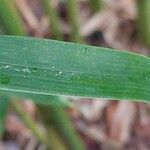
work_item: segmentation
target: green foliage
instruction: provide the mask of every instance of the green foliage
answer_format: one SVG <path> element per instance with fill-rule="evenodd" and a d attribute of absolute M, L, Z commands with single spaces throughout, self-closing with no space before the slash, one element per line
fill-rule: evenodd
<path fill-rule="evenodd" d="M 110 99 L 118 99 L 141 100 L 150 102 L 150 59 L 147 57 L 121 51 L 115 51 L 110 49 L 70 43 L 24 37 L 2 36 L 0 39 L 0 116 L 0 136 L 3 135 L 5 118 L 9 102 L 7 97 L 1 95 L 3 94 L 15 98 L 12 102 L 14 108 L 27 127 L 32 130 L 33 134 L 43 143 L 49 147 L 56 149 L 60 147 L 65 150 L 68 145 L 70 149 L 77 150 L 81 150 L 85 149 L 84 145 L 76 133 L 65 112 L 62 107 L 68 106 L 68 104 L 62 101 L 58 95 L 65 95 L 89 97 L 98 97 Z M 5 33 L 3 30 L 4 28 L 7 34 L 21 35 L 25 35 L 25 33 L 22 21 L 15 7 L 13 0 L 0 0 L 0 33 Z M 43 122 L 48 125 L 48 132 L 49 136 L 40 133 L 34 122 L 21 108 L 16 97 L 25 98 L 32 98 L 36 103 L 47 105 L 47 107 L 39 105 L 39 108 L 45 121 Z M 143 42 L 149 46 L 150 46 L 149 41 L 150 37 L 149 30 L 150 21 L 149 16 L 149 0 L 139 0 L 138 9 L 139 7 L 139 35 Z M 67 0 L 68 14 L 71 31 L 71 40 L 75 42 L 82 42 L 83 40 L 80 35 L 79 12 L 78 2 L 75 0 Z M 60 31 L 59 18 L 57 12 L 51 4 L 51 0 L 42 0 L 46 12 L 49 17 L 51 30 L 54 39 L 64 40 Z M 89 0 L 91 8 L 95 11 L 98 11 L 101 7 L 101 0 Z M 66 143 L 60 141 L 64 139 Z M 56 129 L 58 133 L 55 132 Z"/>
<path fill-rule="evenodd" d="M 89 0 L 89 4 L 90 4 L 92 10 L 96 12 L 97 11 L 99 11 L 102 6 L 102 0 Z"/>
<path fill-rule="evenodd" d="M 41 0 L 43 1 L 43 5 L 47 14 L 48 15 L 50 24 L 51 30 L 53 34 L 53 38 L 58 40 L 62 40 L 63 38 L 63 36 L 60 30 L 60 24 L 57 12 L 58 11 L 54 8 L 53 7 L 51 4 L 51 0 Z"/>
<path fill-rule="evenodd" d="M 5 129 L 4 125 L 5 123 L 5 119 L 8 107 L 9 101 L 7 97 L 2 95 L 0 95 L 0 138 L 3 134 Z"/>
<path fill-rule="evenodd" d="M 12 91 L 3 91 L 2 93 L 6 95 L 10 98 L 13 97 L 13 99 L 19 99 L 17 100 L 26 99 L 33 99 L 37 104 L 47 106 L 51 105 L 52 106 L 60 106 L 66 108 L 70 106 L 69 102 L 65 101 L 63 97 L 61 96 L 46 95 L 40 94 L 42 95 L 32 93 L 16 92 L 15 93 Z"/>
<path fill-rule="evenodd" d="M 30 117 L 28 113 L 25 112 L 19 103 L 19 102 L 14 99 L 14 100 L 11 101 L 11 103 L 14 108 L 16 112 L 20 117 L 26 126 L 32 131 L 33 135 L 35 135 L 36 138 L 42 143 L 43 143 L 50 149 L 51 146 L 50 145 L 49 141 L 47 137 L 44 133 L 40 132 L 39 128 L 38 127 L 34 122 L 31 117 Z"/>
<path fill-rule="evenodd" d="M 0 39 L 0 136 L 2 136 L 4 129 L 4 125 L 7 109 L 9 105 L 8 96 L 13 97 L 12 103 L 13 107 L 24 123 L 33 133 L 40 142 L 53 149 L 67 149 L 66 146 L 73 150 L 83 150 L 85 149 L 84 145 L 75 131 L 66 113 L 62 107 L 67 107 L 68 103 L 63 102 L 61 95 L 65 95 L 89 97 L 98 97 L 110 99 L 118 99 L 141 100 L 150 102 L 150 59 L 147 57 L 121 51 L 115 51 L 110 49 L 70 43 L 55 41 L 51 40 L 37 39 L 25 37 L 1 36 Z M 13 0 L 0 0 L 0 33 L 5 33 L 3 30 L 8 34 L 21 35 L 25 35 L 24 27 L 21 19 L 15 7 Z M 47 131 L 49 135 L 41 133 L 32 119 L 22 109 L 20 105 L 15 99 L 22 98 L 32 98 L 37 104 L 43 104 L 38 106 L 45 124 L 47 125 Z M 143 42 L 149 46 L 150 33 L 149 35 L 150 27 L 149 10 L 150 0 L 139 0 L 139 35 Z M 80 35 L 79 12 L 78 2 L 75 0 L 67 0 L 68 15 L 71 31 L 71 40 L 75 42 L 84 42 Z M 53 38 L 60 40 L 64 40 L 60 30 L 59 19 L 56 9 L 51 4 L 51 0 L 42 0 L 46 12 L 49 17 L 50 25 Z M 89 0 L 91 8 L 96 12 L 101 8 L 101 0 Z M 7 95 L 8 97 L 2 96 Z"/>
<path fill-rule="evenodd" d="M 23 93 L 37 94 L 42 95 L 70 95 L 88 97 L 98 97 L 112 99 L 122 99 L 139 100 L 150 101 L 150 60 L 148 57 L 142 56 L 135 54 L 122 51 L 117 51 L 109 49 L 77 44 L 55 41 L 51 40 L 37 39 L 24 37 L 20 37 L 2 36 L 0 39 L 0 85 L 1 83 L 0 90 L 2 93 L 8 91 Z M 3 82 L 3 78 L 10 78 L 9 82 L 5 84 Z"/>
<path fill-rule="evenodd" d="M 4 34 L 4 29 L 2 25 L 0 23 L 0 34 Z"/>
<path fill-rule="evenodd" d="M 3 27 L 5 30 L 7 34 L 18 35 L 25 35 L 25 31 L 24 30 L 22 21 L 16 9 L 14 4 L 14 0 L 0 0 L 0 18 L 1 22 L 0 22 Z"/>
<path fill-rule="evenodd" d="M 67 4 L 68 12 L 68 17 L 71 29 L 71 35 L 70 33 L 71 38 L 71 41 L 79 43 L 83 42 L 83 40 L 80 35 L 80 31 L 79 18 L 79 8 L 78 1 L 74 0 L 66 0 Z"/>
<path fill-rule="evenodd" d="M 39 108 L 40 110 L 43 114 L 48 114 L 45 117 L 45 121 L 48 126 L 50 126 L 50 124 L 53 124 L 58 133 L 60 133 L 60 135 L 64 141 L 64 142 L 68 144 L 69 148 L 69 149 L 74 150 L 84 150 L 85 148 L 84 144 L 82 142 L 79 137 L 70 121 L 69 117 L 68 117 L 66 112 L 64 111 L 62 107 L 56 106 L 58 107 L 48 106 L 50 107 L 45 107 L 41 108 L 41 107 Z"/>
<path fill-rule="evenodd" d="M 138 23 L 139 37 L 144 44 L 149 47 L 150 47 L 150 0 L 138 0 Z"/>

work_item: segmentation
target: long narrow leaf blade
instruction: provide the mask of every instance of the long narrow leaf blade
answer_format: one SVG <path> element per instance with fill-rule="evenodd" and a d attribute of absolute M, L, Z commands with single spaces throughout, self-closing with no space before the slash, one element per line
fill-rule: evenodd
<path fill-rule="evenodd" d="M 150 101 L 150 58 L 131 53 L 103 48 L 77 44 L 48 40 L 23 37 L 1 36 L 0 39 L 0 92 L 7 91 L 38 94 L 51 95 L 70 95 L 88 97 L 97 97 L 113 99 L 126 99 L 141 100 Z"/>
<path fill-rule="evenodd" d="M 3 27 L 5 30 L 7 34 L 16 35 L 25 35 L 25 30 L 23 24 L 23 23 L 20 16 L 15 7 L 14 0 L 0 0 L 0 23 Z"/>
<path fill-rule="evenodd" d="M 11 99 L 14 98 L 12 99 L 22 100 L 31 99 L 37 103 L 37 104 L 44 105 L 48 106 L 48 105 L 53 106 L 57 106 L 61 107 L 59 106 L 66 108 L 64 107 L 69 107 L 70 105 L 69 101 L 66 100 L 65 97 L 61 96 L 45 95 L 36 94 L 32 93 L 20 92 L 4 91 L 3 90 L 2 94 L 5 95 Z"/>
<path fill-rule="evenodd" d="M 4 132 L 5 124 L 5 120 L 7 112 L 8 106 L 9 106 L 8 103 L 9 105 L 9 100 L 6 96 L 0 95 L 0 138 L 1 138 Z"/>

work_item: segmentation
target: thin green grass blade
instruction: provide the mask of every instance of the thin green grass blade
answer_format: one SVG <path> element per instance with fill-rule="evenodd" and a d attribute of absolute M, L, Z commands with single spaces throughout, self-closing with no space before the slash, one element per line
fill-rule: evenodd
<path fill-rule="evenodd" d="M 93 11 L 96 12 L 100 10 L 103 4 L 101 3 L 103 3 L 102 0 L 89 0 L 89 3 Z"/>
<path fill-rule="evenodd" d="M 3 26 L 0 24 L 0 34 L 4 34 L 5 33 L 4 30 Z"/>
<path fill-rule="evenodd" d="M 0 39 L 0 92 L 14 92 L 34 94 L 49 95 L 69 95 L 87 97 L 98 97 L 110 99 L 122 99 L 139 100 L 150 101 L 150 58 L 131 53 L 103 48 L 71 43 L 62 42 L 51 40 L 38 39 L 25 37 L 1 36 Z"/>
<path fill-rule="evenodd" d="M 138 0 L 137 3 L 138 7 L 137 5 L 138 11 L 138 28 L 139 38 L 146 46 L 150 47 L 150 1 L 148 0 Z"/>
<path fill-rule="evenodd" d="M 53 38 L 58 40 L 62 40 L 63 38 L 63 36 L 60 30 L 60 26 L 59 17 L 57 11 L 56 9 L 55 11 L 55 7 L 54 9 L 51 3 L 53 2 L 50 0 L 42 0 L 43 5 L 46 12 L 49 18 L 51 30 L 52 33 L 53 31 Z"/>
<path fill-rule="evenodd" d="M 82 140 L 81 140 L 79 136 L 76 132 L 71 122 L 70 121 L 69 116 L 68 118 L 67 114 L 62 107 L 40 107 L 39 109 L 42 114 L 46 114 L 45 117 L 45 122 L 49 127 L 52 123 L 56 129 L 59 133 L 61 133 L 60 137 L 64 138 L 63 139 L 69 147 L 69 149 L 74 150 L 84 150 L 86 149 L 84 145 Z"/>
<path fill-rule="evenodd" d="M 3 134 L 5 129 L 5 124 L 4 126 L 5 122 L 5 119 L 7 111 L 9 104 L 8 106 L 9 102 L 9 101 L 7 97 L 2 95 L 0 95 L 0 138 L 1 138 Z"/>
<path fill-rule="evenodd" d="M 4 26 L 3 27 L 5 30 L 7 34 L 21 35 L 25 35 L 25 32 L 23 24 L 18 12 L 17 11 L 14 4 L 14 0 L 0 0 L 0 24 Z"/>
<path fill-rule="evenodd" d="M 11 91 L 3 91 L 3 93 L 2 91 L 3 95 L 7 95 L 10 99 L 14 98 L 12 99 L 20 100 L 31 99 L 37 103 L 37 104 L 47 106 L 54 106 L 58 107 L 57 106 L 61 107 L 66 108 L 71 106 L 71 104 L 68 100 L 67 102 L 66 99 L 62 96 L 45 95 L 42 95 L 31 93 L 15 92 L 15 93 Z"/>
<path fill-rule="evenodd" d="M 11 101 L 11 104 L 15 110 L 15 111 L 19 116 L 26 126 L 31 130 L 33 134 L 39 141 L 40 142 L 45 144 L 46 146 L 46 147 L 50 149 L 51 146 L 48 137 L 47 139 L 47 135 L 39 130 L 39 128 L 36 124 L 32 119 L 29 114 L 24 111 L 19 102 L 14 99 L 14 100 Z"/>
<path fill-rule="evenodd" d="M 84 42 L 83 38 L 81 37 L 79 29 L 80 29 L 79 16 L 80 16 L 79 13 L 80 8 L 79 10 L 79 5 L 78 1 L 74 0 L 66 0 L 66 2 L 68 10 L 68 18 L 71 29 L 71 36 L 70 34 L 71 41 L 79 43 Z"/>

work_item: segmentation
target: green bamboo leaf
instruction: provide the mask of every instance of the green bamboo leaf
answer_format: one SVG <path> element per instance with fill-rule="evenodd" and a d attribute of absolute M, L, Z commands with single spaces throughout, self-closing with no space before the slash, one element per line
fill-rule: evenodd
<path fill-rule="evenodd" d="M 2 136 L 5 128 L 5 124 L 4 126 L 5 122 L 5 119 L 7 111 L 9 101 L 7 97 L 2 95 L 0 95 L 0 138 Z"/>
<path fill-rule="evenodd" d="M 78 44 L 62 42 L 51 40 L 38 39 L 25 37 L 1 36 L 0 39 L 0 91 L 3 93 L 8 91 L 14 92 L 35 94 L 44 95 L 70 95 L 88 97 L 98 97 L 112 99 L 124 99 L 141 100 L 150 101 L 150 58 L 136 54 L 115 50 L 110 49 Z"/>

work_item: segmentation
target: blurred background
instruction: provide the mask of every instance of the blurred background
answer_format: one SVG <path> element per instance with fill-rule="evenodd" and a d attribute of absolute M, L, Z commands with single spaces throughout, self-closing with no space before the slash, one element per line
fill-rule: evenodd
<path fill-rule="evenodd" d="M 29 99 L 25 101 L 18 101 L 16 97 L 11 103 L 5 96 L 0 96 L 0 150 L 43 150 L 47 149 L 58 150 L 150 150 L 150 104 L 139 102 L 121 101 L 97 99 L 86 99 L 75 97 L 50 97 L 51 100 L 43 102 L 35 103 Z M 150 50 L 150 0 L 0 0 L 0 34 L 17 35 L 53 39 L 72 42 L 81 43 L 124 50 L 131 51 L 149 56 Z"/>

